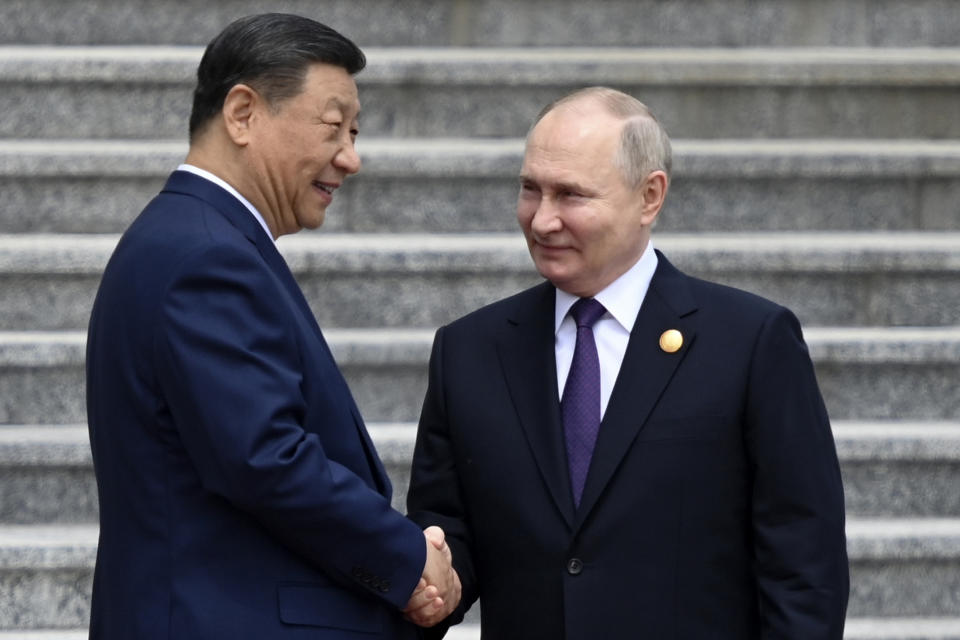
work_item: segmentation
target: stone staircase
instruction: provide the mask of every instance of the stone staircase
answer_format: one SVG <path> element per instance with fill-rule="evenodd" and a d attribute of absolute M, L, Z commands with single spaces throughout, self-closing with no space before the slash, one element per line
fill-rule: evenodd
<path fill-rule="evenodd" d="M 84 420 L 83 365 L 86 320 L 101 271 L 120 233 L 184 156 L 192 77 L 203 45 L 233 17 L 269 9 L 312 15 L 356 39 L 370 57 L 361 76 L 363 172 L 343 187 L 322 231 L 282 238 L 279 245 L 300 281 L 357 398 L 397 488 L 396 505 L 402 506 L 433 329 L 443 322 L 537 281 L 512 213 L 524 134 L 541 105 L 573 88 L 606 83 L 629 91 L 653 107 L 676 142 L 675 182 L 655 235 L 655 244 L 685 271 L 756 291 L 793 308 L 801 318 L 832 419 L 846 487 L 851 586 L 847 639 L 960 640 L 960 116 L 960 6 L 950 0 L 717 0 L 516 0 L 353 0 L 260 2 L 250 0 L 124 1 L 10 0 L 0 5 L 0 519 L 0 639 L 84 639 L 97 537 L 96 493 Z M 455 640 L 476 639 L 479 628 L 470 624 L 449 634 Z"/>

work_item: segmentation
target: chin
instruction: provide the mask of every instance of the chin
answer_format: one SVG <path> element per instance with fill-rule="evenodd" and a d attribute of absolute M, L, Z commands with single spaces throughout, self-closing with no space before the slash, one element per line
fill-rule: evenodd
<path fill-rule="evenodd" d="M 322 213 L 320 215 L 316 216 L 299 218 L 300 227 L 303 228 L 312 230 L 320 228 L 323 224 L 326 216 Z"/>
<path fill-rule="evenodd" d="M 570 270 L 563 265 L 553 261 L 547 260 L 537 260 L 535 265 L 539 273 L 545 278 L 554 282 L 570 281 L 571 277 Z"/>

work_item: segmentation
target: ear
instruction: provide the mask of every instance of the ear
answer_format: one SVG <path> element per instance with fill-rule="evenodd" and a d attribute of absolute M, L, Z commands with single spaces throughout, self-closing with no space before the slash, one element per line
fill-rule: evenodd
<path fill-rule="evenodd" d="M 262 102 L 260 95 L 250 86 L 243 84 L 237 84 L 232 87 L 225 98 L 222 110 L 224 124 L 227 134 L 237 146 L 246 146 L 250 140 L 251 129 L 258 107 Z"/>
<path fill-rule="evenodd" d="M 642 223 L 646 226 L 652 225 L 655 221 L 664 203 L 668 188 L 669 183 L 666 173 L 660 169 L 649 174 L 639 189 L 639 194 L 642 204 Z"/>

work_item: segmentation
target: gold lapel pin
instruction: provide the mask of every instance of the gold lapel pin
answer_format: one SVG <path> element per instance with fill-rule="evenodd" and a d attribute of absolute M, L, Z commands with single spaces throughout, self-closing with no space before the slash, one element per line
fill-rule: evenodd
<path fill-rule="evenodd" d="M 681 349 L 683 342 L 683 337 L 680 331 L 675 329 L 671 329 L 666 331 L 660 336 L 659 345 L 662 350 L 667 353 L 675 353 Z"/>

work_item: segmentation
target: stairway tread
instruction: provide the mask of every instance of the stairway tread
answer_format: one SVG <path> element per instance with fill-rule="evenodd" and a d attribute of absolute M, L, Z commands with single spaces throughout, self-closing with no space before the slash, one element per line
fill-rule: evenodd
<path fill-rule="evenodd" d="M 593 47 L 366 47 L 368 65 L 360 79 L 361 83 L 432 82 L 466 81 L 484 84 L 502 84 L 507 77 L 511 83 L 548 84 L 563 81 L 621 82 L 625 80 L 671 85 L 699 82 L 713 85 L 740 82 L 785 85 L 881 83 L 886 86 L 957 85 L 956 67 L 960 66 L 960 48 L 952 47 L 701 47 L 693 48 Z M 152 83 L 192 82 L 192 74 L 204 48 L 197 46 L 96 46 L 0 45 L 0 78 L 8 80 L 47 81 L 122 81 L 149 78 Z M 551 74 L 542 74 L 543 65 L 551 66 Z M 511 69 L 509 76 L 495 70 Z"/>
<path fill-rule="evenodd" d="M 960 460 L 960 422 L 953 421 L 881 420 L 870 421 L 836 420 L 831 425 L 841 459 L 869 460 L 890 459 L 931 460 Z M 89 463 L 89 436 L 86 424 L 42 424 L 38 425 L 0 425 L 0 463 L 60 464 Z M 366 426 L 378 448 L 387 447 L 395 453 L 398 448 L 412 453 L 417 427 L 416 422 L 398 422 L 394 423 L 370 423 Z"/>
<path fill-rule="evenodd" d="M 815 360 L 873 363 L 889 361 L 955 363 L 960 359 L 960 325 L 937 327 L 806 327 L 803 333 Z M 434 337 L 435 328 L 327 328 L 324 333 L 336 356 L 354 364 L 404 364 L 425 363 Z M 0 331 L 0 366 L 45 366 L 83 364 L 87 332 L 80 330 L 25 331 Z"/>
<path fill-rule="evenodd" d="M 697 252 L 711 255 L 711 267 L 715 269 L 741 269 L 746 255 L 753 270 L 767 265 L 810 272 L 875 270 L 882 267 L 905 269 L 935 268 L 953 270 L 960 269 L 960 231 L 954 232 L 737 232 L 664 233 L 654 236 L 655 245 L 672 254 Z M 421 265 L 404 260 L 403 267 L 434 270 L 459 266 L 472 270 L 532 269 L 524 240 L 520 233 L 433 234 L 425 233 L 394 234 L 380 233 L 305 233 L 280 239 L 278 245 L 294 271 L 329 264 L 339 271 L 370 270 L 379 259 L 390 271 L 397 267 L 389 257 L 418 252 L 431 254 L 429 264 Z M 99 273 L 121 236 L 113 234 L 28 233 L 24 234 L 0 234 L 0 269 L 7 273 Z M 852 255 L 861 259 L 857 262 L 851 261 Z"/>
<path fill-rule="evenodd" d="M 960 640 L 960 618 L 859 618 L 853 617 L 846 620 L 845 640 Z M 87 629 L 0 631 L 0 640 L 87 640 Z M 451 628 L 445 637 L 451 640 L 480 640 L 480 625 L 466 623 Z"/>

